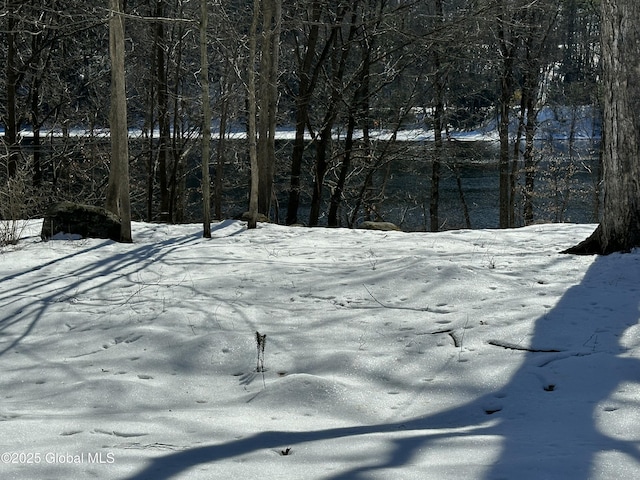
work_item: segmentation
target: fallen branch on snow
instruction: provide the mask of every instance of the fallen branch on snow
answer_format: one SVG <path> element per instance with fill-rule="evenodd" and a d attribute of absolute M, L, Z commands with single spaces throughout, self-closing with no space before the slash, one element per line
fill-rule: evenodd
<path fill-rule="evenodd" d="M 507 342 L 504 342 L 496 340 L 489 340 L 488 344 L 506 349 L 514 350 L 523 351 L 534 353 L 558 353 L 562 350 L 552 349 L 537 349 L 525 347 Z"/>

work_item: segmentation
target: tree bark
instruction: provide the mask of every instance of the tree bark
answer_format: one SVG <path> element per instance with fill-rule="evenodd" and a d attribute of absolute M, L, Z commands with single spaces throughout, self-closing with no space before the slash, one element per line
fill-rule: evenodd
<path fill-rule="evenodd" d="M 305 145 L 305 135 L 308 119 L 308 111 L 311 103 L 313 92 L 317 83 L 318 74 L 328 51 L 328 47 L 333 40 L 333 33 L 325 45 L 322 53 L 314 66 L 314 61 L 317 55 L 316 48 L 319 38 L 320 20 L 325 4 L 320 1 L 313 1 L 311 8 L 309 32 L 303 55 L 299 58 L 298 91 L 295 98 L 296 112 L 296 131 L 293 145 L 291 169 L 289 197 L 286 223 L 290 225 L 298 222 L 298 212 L 300 201 L 301 176 Z"/>
<path fill-rule="evenodd" d="M 445 74 L 443 70 L 441 54 L 441 47 L 435 46 L 433 54 L 434 80 L 433 84 L 434 94 L 434 115 L 433 119 L 434 137 L 434 152 L 432 164 L 432 170 L 430 194 L 430 231 L 435 232 L 440 230 L 439 207 L 439 202 L 441 167 L 443 158 L 443 143 L 442 132 L 444 128 L 444 106 Z M 439 23 L 444 23 L 444 14 L 442 0 L 435 0 L 436 15 Z"/>
<path fill-rule="evenodd" d="M 317 226 L 319 222 L 321 208 L 322 196 L 324 185 L 324 180 L 329 164 L 327 158 L 329 154 L 331 140 L 334 122 L 336 117 L 335 107 L 332 103 L 324 125 L 316 142 L 315 178 L 310 209 L 309 226 Z"/>
<path fill-rule="evenodd" d="M 638 114 L 640 107 L 640 31 L 637 26 L 640 22 L 640 3 L 635 0 L 601 0 L 604 115 L 603 120 L 603 163 L 604 191 L 603 214 L 600 225 L 590 237 L 580 244 L 565 251 L 565 253 L 590 254 L 607 254 L 620 251 L 628 251 L 640 245 L 640 118 Z"/>
<path fill-rule="evenodd" d="M 229 109 L 230 101 L 229 97 L 231 88 L 229 80 L 231 68 L 231 60 L 225 57 L 224 79 L 220 80 L 221 87 L 220 97 L 220 114 L 219 133 L 216 148 L 216 165 L 214 181 L 214 210 L 215 216 L 218 220 L 222 220 L 222 207 L 223 185 L 224 166 L 226 147 L 226 138 L 227 122 L 229 115 Z"/>
<path fill-rule="evenodd" d="M 157 101 L 159 130 L 158 161 L 157 173 L 159 177 L 160 203 L 160 220 L 165 221 L 171 221 L 170 211 L 171 207 L 169 181 L 169 151 L 171 140 L 171 132 L 168 101 L 169 98 L 165 46 L 165 26 L 163 21 L 157 20 L 155 27 L 154 49 L 156 69 L 154 81 L 157 85 Z M 155 14 L 158 19 L 164 17 L 164 0 L 157 0 Z"/>
<path fill-rule="evenodd" d="M 7 41 L 6 80 L 6 121 L 4 138 L 7 145 L 8 152 L 7 173 L 9 178 L 13 178 L 16 174 L 19 155 L 19 147 L 17 134 L 19 129 L 16 107 L 17 87 L 18 79 L 17 62 L 18 54 L 16 46 L 16 24 L 15 17 L 17 9 L 16 2 L 8 2 L 7 7 L 6 25 L 7 31 L 6 37 Z"/>
<path fill-rule="evenodd" d="M 260 178 L 258 168 L 257 135 L 256 115 L 257 117 L 256 78 L 255 65 L 257 52 L 257 31 L 258 21 L 260 14 L 260 0 L 254 0 L 253 5 L 253 16 L 250 28 L 249 39 L 248 74 L 247 87 L 248 121 L 248 139 L 251 179 L 250 181 L 249 210 L 248 229 L 255 229 L 257 225 L 259 186 Z"/>
<path fill-rule="evenodd" d="M 127 109 L 125 78 L 124 18 L 122 14 L 120 0 L 110 0 L 109 31 L 109 49 L 111 64 L 111 103 L 109 119 L 110 123 L 111 153 L 111 159 L 106 201 L 106 208 L 120 217 L 121 223 L 120 241 L 125 242 L 132 242 L 129 185 L 128 146 Z"/>
<path fill-rule="evenodd" d="M 498 16 L 498 38 L 502 61 L 500 77 L 499 122 L 498 128 L 500 143 L 499 172 L 499 228 L 507 228 L 511 226 L 510 220 L 513 216 L 510 211 L 510 169 L 509 140 L 510 105 L 513 94 L 514 84 L 513 72 L 514 64 L 514 58 L 517 47 L 517 39 L 511 30 L 512 26 L 508 24 L 509 20 L 505 17 L 507 8 L 503 2 L 500 7 L 502 10 Z"/>
<path fill-rule="evenodd" d="M 327 103 L 327 108 L 316 144 L 316 158 L 314 168 L 314 181 L 309 220 L 309 226 L 317 226 L 319 222 L 325 175 L 328 167 L 327 154 L 332 135 L 333 127 L 339 112 L 339 104 L 343 97 L 344 79 L 347 62 L 358 27 L 357 9 L 351 11 L 348 36 L 346 40 L 340 35 L 333 36 L 334 42 L 331 54 L 331 62 L 335 69 L 331 74 L 330 85 L 331 94 Z"/>
<path fill-rule="evenodd" d="M 260 97 L 258 100 L 258 136 L 257 157 L 260 180 L 258 187 L 258 212 L 269 217 L 271 208 L 273 195 L 273 184 L 275 172 L 275 137 L 278 96 L 278 74 L 281 21 L 281 0 L 262 0 L 262 6 L 263 25 L 259 82 Z"/>
<path fill-rule="evenodd" d="M 536 166 L 534 146 L 534 141 L 536 129 L 536 123 L 537 111 L 535 107 L 535 86 L 531 85 L 526 91 L 526 113 L 525 136 L 524 166 L 525 172 L 525 183 L 523 191 L 524 215 L 524 221 L 525 225 L 531 225 L 534 221 L 534 194 L 535 174 Z"/>
<path fill-rule="evenodd" d="M 202 175 L 201 184 L 203 203 L 203 238 L 211 238 L 211 210 L 210 187 L 210 176 L 209 165 L 211 153 L 211 117 L 208 60 L 207 38 L 208 18 L 207 0 L 200 0 L 200 37 L 201 61 L 202 107 L 202 127 L 201 131 L 202 137 Z"/>

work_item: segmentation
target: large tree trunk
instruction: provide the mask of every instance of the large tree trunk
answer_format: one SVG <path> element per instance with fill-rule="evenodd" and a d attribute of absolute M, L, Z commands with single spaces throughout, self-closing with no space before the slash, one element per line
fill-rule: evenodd
<path fill-rule="evenodd" d="M 275 172 L 275 137 L 278 96 L 278 73 L 281 23 L 281 0 L 263 0 L 263 23 L 259 85 L 260 96 L 258 100 L 258 143 L 257 150 L 258 170 L 260 178 L 258 189 L 258 212 L 270 217 L 273 194 L 273 184 Z"/>
<path fill-rule="evenodd" d="M 211 133 L 211 120 L 210 97 L 208 65 L 207 33 L 208 23 L 208 12 L 206 0 L 200 0 L 201 11 L 200 26 L 201 71 L 202 97 L 203 108 L 202 115 L 202 178 L 201 182 L 203 203 L 203 238 L 211 238 L 211 212 L 210 189 L 210 170 L 209 172 Z"/>
<path fill-rule="evenodd" d="M 640 3 L 636 0 L 602 0 L 602 28 L 603 95 L 604 99 L 603 132 L 604 201 L 602 222 L 590 238 L 575 247 L 568 249 L 565 253 L 596 254 L 606 254 L 618 251 L 628 251 L 632 248 L 640 246 L 640 118 L 638 114 L 640 108 L 640 31 L 637 27 L 640 22 Z"/>
<path fill-rule="evenodd" d="M 260 177 L 258 171 L 257 134 L 256 115 L 257 117 L 256 79 L 255 64 L 257 52 L 257 28 L 260 11 L 260 0 L 254 0 L 253 5 L 253 16 L 249 36 L 248 78 L 247 83 L 248 126 L 248 140 L 251 178 L 250 185 L 248 230 L 257 228 L 258 204 L 258 197 Z"/>
<path fill-rule="evenodd" d="M 120 217 L 121 223 L 121 242 L 132 242 L 129 185 L 127 110 L 125 80 L 124 18 L 122 14 L 120 0 L 110 0 L 109 33 L 109 48 L 111 64 L 111 100 L 110 117 L 111 159 L 106 202 L 106 208 Z"/>
<path fill-rule="evenodd" d="M 269 217 L 273 195 L 273 185 L 275 170 L 275 134 L 278 93 L 277 84 L 281 22 L 281 0 L 253 0 L 253 16 L 249 36 L 249 64 L 247 84 L 248 132 L 249 154 L 251 166 L 251 185 L 248 228 L 255 228 L 258 212 Z M 260 37 L 260 51 L 259 74 L 257 74 L 258 37 Z M 258 32 L 259 17 L 262 17 L 262 31 Z"/>

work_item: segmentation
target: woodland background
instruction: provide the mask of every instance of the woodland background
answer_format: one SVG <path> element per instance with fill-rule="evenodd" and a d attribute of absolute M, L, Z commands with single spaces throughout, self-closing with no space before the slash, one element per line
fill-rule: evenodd
<path fill-rule="evenodd" d="M 402 221 L 402 217 L 385 219 L 384 206 L 392 196 L 423 215 L 422 229 L 435 231 L 453 226 L 442 219 L 439 194 L 442 176 L 458 169 L 460 132 L 489 130 L 496 168 L 496 223 L 502 228 L 565 218 L 556 210 L 541 218 L 535 207 L 543 196 L 555 195 L 555 205 L 561 209 L 575 172 L 582 169 L 593 175 L 594 222 L 598 220 L 599 165 L 585 162 L 582 153 L 598 158 L 599 141 L 582 144 L 581 126 L 591 123 L 590 135 L 599 130 L 600 10 L 599 0 L 304 0 L 295 2 L 218 0 L 207 2 L 206 38 L 212 137 L 211 153 L 204 160 L 211 175 L 211 203 L 214 218 L 228 218 L 246 211 L 249 189 L 248 101 L 253 71 L 258 135 L 268 143 L 259 156 L 262 172 L 259 211 L 279 223 L 354 227 L 366 219 Z M 38 218 L 52 202 L 69 199 L 91 204 L 104 205 L 110 161 L 108 126 L 110 77 L 108 7 L 103 1 L 26 1 L 5 1 L 0 16 L 0 51 L 5 67 L 0 78 L 0 121 L 3 131 L 0 162 L 0 213 L 3 218 Z M 202 117 L 201 2 L 194 0 L 126 0 L 122 5 L 125 22 L 125 49 L 132 218 L 180 223 L 202 218 Z M 394 167 L 401 162 L 408 175 L 422 179 L 424 196 L 397 195 L 404 185 L 393 185 Z M 552 116 L 562 132 L 547 132 L 545 144 L 540 133 L 541 111 Z M 555 192 L 540 191 L 540 175 L 556 177 Z M 407 131 L 430 132 L 419 141 L 408 141 Z M 257 56 L 250 56 L 252 37 L 257 43 Z M 458 209 L 465 210 L 464 188 Z"/>

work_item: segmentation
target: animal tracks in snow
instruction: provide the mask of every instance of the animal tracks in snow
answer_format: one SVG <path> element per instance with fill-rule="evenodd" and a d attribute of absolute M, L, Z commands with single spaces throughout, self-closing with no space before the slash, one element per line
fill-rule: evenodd
<path fill-rule="evenodd" d="M 107 435 L 124 438 L 131 438 L 136 437 L 147 436 L 149 433 L 126 432 L 116 431 L 117 430 L 110 431 L 102 429 L 95 429 L 90 433 L 94 433 Z"/>
<path fill-rule="evenodd" d="M 107 349 L 111 347 L 122 343 L 127 344 L 134 343 L 139 340 L 144 336 L 141 334 L 131 334 L 129 335 L 114 338 L 110 343 L 103 344 L 103 349 Z"/>
<path fill-rule="evenodd" d="M 122 438 L 129 438 L 144 437 L 150 434 L 146 432 L 131 432 L 119 430 L 110 430 L 99 428 L 95 428 L 87 431 L 92 434 L 112 436 Z M 59 435 L 63 437 L 69 437 L 85 433 L 85 429 L 69 427 L 62 430 Z"/>

